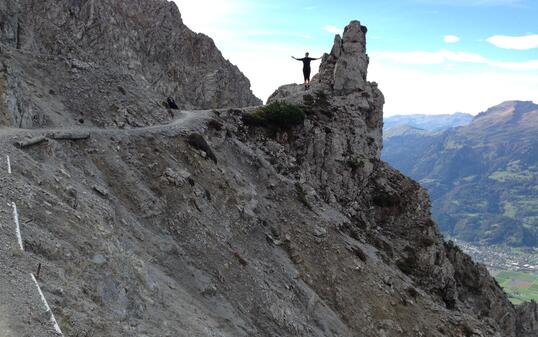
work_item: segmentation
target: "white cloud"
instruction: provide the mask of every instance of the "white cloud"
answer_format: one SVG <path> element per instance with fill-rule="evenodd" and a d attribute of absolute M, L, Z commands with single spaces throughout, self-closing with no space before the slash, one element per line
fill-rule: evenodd
<path fill-rule="evenodd" d="M 514 36 L 495 35 L 485 40 L 497 47 L 505 49 L 526 50 L 536 48 L 538 48 L 538 35 Z"/>
<path fill-rule="evenodd" d="M 447 35 L 445 36 L 444 37 L 444 42 L 447 43 L 456 43 L 460 41 L 460 38 L 458 36 L 452 35 Z"/>
<path fill-rule="evenodd" d="M 323 27 L 324 30 L 330 33 L 334 34 L 338 34 L 342 35 L 344 29 L 339 28 L 333 25 L 327 25 Z"/>
<path fill-rule="evenodd" d="M 515 6 L 519 7 L 524 4 L 525 0 L 416 0 L 417 2 L 430 4 L 441 5 L 464 6 Z"/>
<path fill-rule="evenodd" d="M 420 114 L 435 114 L 461 112 L 477 113 L 507 100 L 532 100 L 538 103 L 538 76 L 526 73 L 487 72 L 457 71 L 451 71 L 434 73 L 410 68 L 400 65 L 387 64 L 373 58 L 369 70 L 369 80 L 378 82 L 386 100 L 385 115 L 422 113 Z"/>
<path fill-rule="evenodd" d="M 213 38 L 217 38 L 222 34 L 226 34 L 227 29 L 224 27 L 231 27 L 234 22 L 234 16 L 240 14 L 245 10 L 241 0 L 229 0 L 225 1 L 219 0 L 174 0 L 179 8 L 184 22 L 189 28 L 196 32 L 201 32 Z"/>
<path fill-rule="evenodd" d="M 423 51 L 401 52 L 373 52 L 372 56 L 381 60 L 390 61 L 395 63 L 411 65 L 438 65 L 450 62 L 478 64 L 499 68 L 511 70 L 522 70 L 533 71 L 538 70 L 538 60 L 533 60 L 517 62 L 492 60 L 475 53 L 461 52 L 456 52 L 445 50 L 434 52 Z"/>
<path fill-rule="evenodd" d="M 289 31 L 281 30 L 274 30 L 263 29 L 259 30 L 251 30 L 242 32 L 238 32 L 237 35 L 244 37 L 265 37 L 270 36 L 289 37 L 293 37 L 307 39 L 312 39 L 312 36 L 309 34 L 298 32 Z"/>
<path fill-rule="evenodd" d="M 530 60 L 528 61 L 517 62 L 497 61 L 489 61 L 488 64 L 495 67 L 511 70 L 526 71 L 534 71 L 538 70 L 538 60 Z"/>
<path fill-rule="evenodd" d="M 477 54 L 464 52 L 456 52 L 445 50 L 434 52 L 422 51 L 400 52 L 375 52 L 371 53 L 372 56 L 380 59 L 387 60 L 397 63 L 403 64 L 420 65 L 436 65 L 451 61 L 456 62 L 481 63 L 487 62 L 485 58 Z"/>

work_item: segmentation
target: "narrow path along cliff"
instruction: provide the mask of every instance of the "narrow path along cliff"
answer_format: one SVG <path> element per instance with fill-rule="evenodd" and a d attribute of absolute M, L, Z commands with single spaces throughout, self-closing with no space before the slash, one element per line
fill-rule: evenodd
<path fill-rule="evenodd" d="M 86 134 L 96 134 L 109 135 L 125 133 L 135 134 L 154 133 L 161 133 L 196 129 L 196 121 L 205 120 L 213 110 L 196 110 L 194 111 L 179 111 L 175 113 L 180 115 L 169 122 L 164 124 L 135 128 L 122 129 L 114 128 L 84 127 L 67 127 L 45 128 L 34 129 L 14 128 L 4 128 L 0 129 L 0 137 L 10 139 L 20 139 L 50 135 L 51 138 L 64 136 L 62 137 L 67 139 L 81 137 Z"/>

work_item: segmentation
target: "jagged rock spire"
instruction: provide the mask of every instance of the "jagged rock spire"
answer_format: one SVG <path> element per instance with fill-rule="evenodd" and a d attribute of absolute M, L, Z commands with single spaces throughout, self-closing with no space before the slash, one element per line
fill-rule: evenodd
<path fill-rule="evenodd" d="M 313 79 L 310 89 L 305 90 L 303 85 L 290 84 L 282 86 L 269 98 L 268 102 L 279 101 L 285 101 L 300 105 L 305 105 L 305 97 L 316 96 L 320 91 L 324 93 L 330 106 L 329 110 L 336 111 L 334 115 L 335 129 L 332 138 L 337 138 L 335 134 L 343 131 L 342 140 L 349 136 L 344 130 L 352 124 L 355 129 L 355 134 L 341 144 L 356 144 L 348 146 L 347 151 L 364 157 L 379 159 L 382 147 L 382 126 L 384 97 L 375 82 L 367 82 L 367 70 L 369 61 L 366 51 L 366 36 L 367 28 L 361 25 L 359 21 L 354 20 L 346 27 L 342 36 L 336 35 L 330 54 L 324 54 L 318 73 Z"/>
<path fill-rule="evenodd" d="M 336 35 L 330 54 L 324 55 L 320 68 L 319 75 L 314 79 L 325 85 L 326 84 L 333 88 L 337 93 L 344 94 L 350 93 L 358 90 L 365 91 L 368 63 L 369 65 L 369 59 L 366 53 L 366 36 L 367 28 L 361 25 L 359 21 L 353 20 L 346 26 L 342 37 Z"/>

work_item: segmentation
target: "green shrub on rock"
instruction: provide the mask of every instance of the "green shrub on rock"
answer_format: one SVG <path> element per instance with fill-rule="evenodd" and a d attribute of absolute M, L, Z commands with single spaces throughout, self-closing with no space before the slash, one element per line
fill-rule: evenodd
<path fill-rule="evenodd" d="M 301 107 L 285 102 L 277 101 L 262 107 L 253 113 L 243 115 L 243 122 L 247 125 L 271 127 L 288 128 L 302 124 L 305 118 L 305 113 Z"/>

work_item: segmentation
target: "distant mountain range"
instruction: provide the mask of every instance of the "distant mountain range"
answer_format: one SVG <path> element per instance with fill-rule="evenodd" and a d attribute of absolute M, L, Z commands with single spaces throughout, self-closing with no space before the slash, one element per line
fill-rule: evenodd
<path fill-rule="evenodd" d="M 414 115 L 400 115 L 388 117 L 384 119 L 384 126 L 386 130 L 401 126 L 404 126 L 433 131 L 445 130 L 449 128 L 467 125 L 473 120 L 473 116 L 465 113 L 456 113 L 454 114 L 432 115 L 424 115 L 420 114 Z"/>
<path fill-rule="evenodd" d="M 413 125 L 393 126 L 394 117 L 385 122 L 383 159 L 418 181 L 429 190 L 432 200 L 434 217 L 446 234 L 466 241 L 496 244 L 501 243 L 513 246 L 538 246 L 538 106 L 532 102 L 508 101 L 479 114 L 467 125 L 456 127 L 445 127 L 445 131 L 437 131 L 441 124 L 436 122 L 422 122 L 422 126 L 428 130 L 417 127 L 416 118 L 409 119 Z M 448 121 L 454 121 L 458 118 L 442 117 Z"/>

